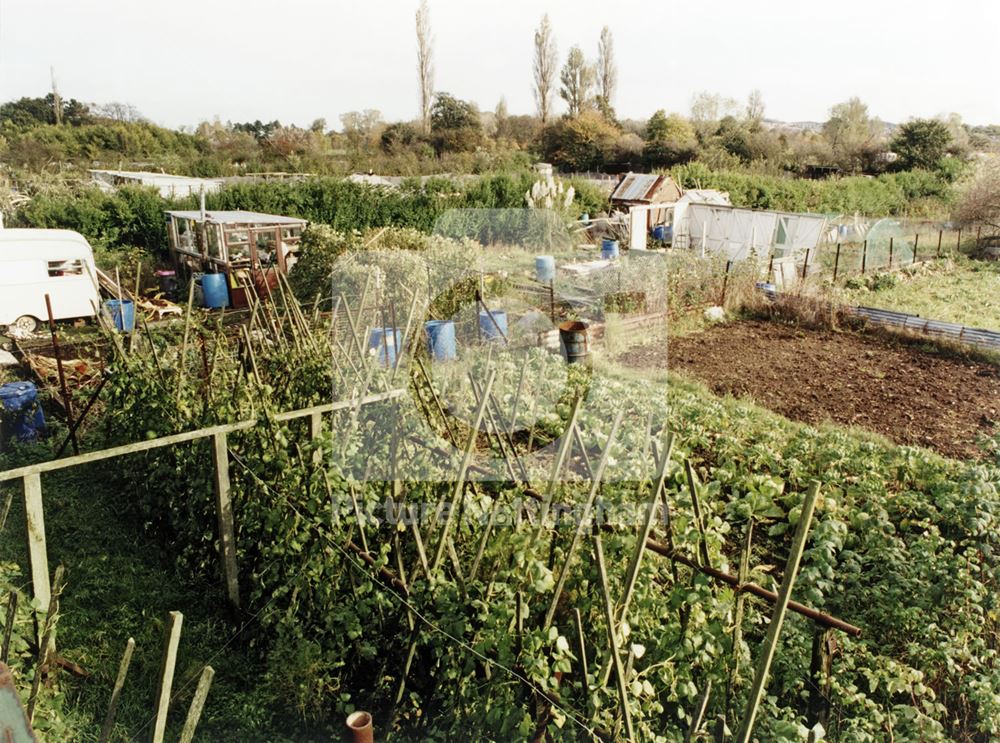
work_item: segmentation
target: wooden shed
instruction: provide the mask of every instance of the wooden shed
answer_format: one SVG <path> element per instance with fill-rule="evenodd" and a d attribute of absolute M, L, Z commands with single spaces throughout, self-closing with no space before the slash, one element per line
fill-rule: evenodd
<path fill-rule="evenodd" d="M 683 192 L 669 175 L 625 173 L 620 177 L 609 198 L 612 209 L 618 209 L 627 212 L 630 206 L 645 206 L 656 204 L 672 203 L 678 200 Z"/>
<path fill-rule="evenodd" d="M 171 257 L 179 274 L 208 273 L 226 273 L 234 305 L 239 306 L 242 286 L 253 285 L 261 294 L 277 285 L 276 271 L 287 274 L 297 260 L 302 232 L 308 222 L 298 218 L 244 211 L 167 211 Z"/>

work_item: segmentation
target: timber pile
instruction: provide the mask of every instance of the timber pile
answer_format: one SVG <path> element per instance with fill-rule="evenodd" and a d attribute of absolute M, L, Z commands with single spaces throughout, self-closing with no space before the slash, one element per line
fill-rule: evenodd
<path fill-rule="evenodd" d="M 158 294 L 150 298 L 139 296 L 118 283 L 108 274 L 97 267 L 96 272 L 99 286 L 110 298 L 115 299 L 119 298 L 132 301 L 136 307 L 156 319 L 161 319 L 166 316 L 171 315 L 181 316 L 183 312 L 180 306 L 163 298 Z"/>

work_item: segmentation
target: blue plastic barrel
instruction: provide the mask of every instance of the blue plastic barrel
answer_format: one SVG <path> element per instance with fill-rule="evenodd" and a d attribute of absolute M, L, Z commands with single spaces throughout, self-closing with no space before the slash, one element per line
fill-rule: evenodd
<path fill-rule="evenodd" d="M 37 390 L 34 383 L 23 381 L 8 383 L 0 386 L 0 402 L 10 434 L 19 441 L 26 442 L 36 440 L 45 428 L 45 421 L 43 412 L 37 402 Z"/>
<path fill-rule="evenodd" d="M 655 240 L 660 241 L 665 241 L 666 237 L 666 225 L 658 225 L 653 227 L 652 232 L 652 236 Z"/>
<path fill-rule="evenodd" d="M 369 338 L 368 348 L 377 351 L 379 363 L 385 366 L 395 366 L 397 351 L 401 344 L 402 332 L 399 328 L 384 327 L 384 328 L 372 328 Z"/>
<path fill-rule="evenodd" d="M 490 312 L 480 311 L 479 316 L 479 325 L 482 337 L 486 340 L 503 342 L 507 334 L 508 328 L 506 312 L 501 310 L 491 310 Z"/>
<path fill-rule="evenodd" d="M 536 256 L 535 264 L 536 278 L 539 282 L 549 282 L 553 280 L 555 276 L 555 260 L 553 256 L 549 255 Z"/>
<path fill-rule="evenodd" d="M 223 273 L 216 273 L 214 274 L 203 274 L 201 281 L 203 295 L 204 307 L 217 309 L 226 307 L 230 305 L 226 275 Z"/>
<path fill-rule="evenodd" d="M 133 332 L 135 323 L 134 303 L 130 300 L 107 300 L 105 304 L 117 330 L 127 332 Z"/>
<path fill-rule="evenodd" d="M 609 260 L 619 256 L 619 242 L 616 240 L 606 238 L 602 240 L 601 255 L 602 259 Z"/>
<path fill-rule="evenodd" d="M 455 325 L 454 321 L 427 321 L 425 325 L 428 343 L 428 349 L 434 360 L 441 361 L 454 360 L 457 356 Z"/>

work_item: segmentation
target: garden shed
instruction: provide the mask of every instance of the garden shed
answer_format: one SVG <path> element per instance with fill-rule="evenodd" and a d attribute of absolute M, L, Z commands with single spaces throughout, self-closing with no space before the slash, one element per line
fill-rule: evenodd
<path fill-rule="evenodd" d="M 673 203 L 681 197 L 682 191 L 675 181 L 667 175 L 626 173 L 621 176 L 613 189 L 609 199 L 612 209 L 627 211 L 630 206 L 646 206 L 654 204 Z"/>
<path fill-rule="evenodd" d="M 168 232 L 171 256 L 178 271 L 186 273 L 226 273 L 231 290 L 251 282 L 260 292 L 277 285 L 276 272 L 287 273 L 297 260 L 302 232 L 307 224 L 306 219 L 244 211 L 193 211 L 168 211 Z"/>

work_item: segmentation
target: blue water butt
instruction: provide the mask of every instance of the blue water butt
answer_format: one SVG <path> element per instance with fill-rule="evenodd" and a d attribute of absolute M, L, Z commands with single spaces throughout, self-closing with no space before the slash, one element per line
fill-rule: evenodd
<path fill-rule="evenodd" d="M 134 303 L 130 300 L 106 300 L 105 305 L 118 331 L 131 332 L 134 330 L 135 320 Z"/>
<path fill-rule="evenodd" d="M 506 312 L 501 310 L 491 310 L 489 313 L 485 311 L 480 311 L 479 316 L 479 326 L 482 337 L 486 340 L 503 342 L 507 334 L 508 328 Z M 490 316 L 492 313 L 492 320 Z"/>
<path fill-rule="evenodd" d="M 549 255 L 538 255 L 535 260 L 536 279 L 540 282 L 549 282 L 555 279 L 555 260 L 553 256 Z"/>
<path fill-rule="evenodd" d="M 368 348 L 377 351 L 379 363 L 385 366 L 394 366 L 396 362 L 397 350 L 401 347 L 402 332 L 399 328 L 384 327 L 384 328 L 372 328 L 369 338 Z"/>
<path fill-rule="evenodd" d="M 37 389 L 32 382 L 21 381 L 0 385 L 0 404 L 8 421 L 10 435 L 22 442 L 28 442 L 36 440 L 45 428 L 45 421 L 43 412 L 37 401 Z"/>
<path fill-rule="evenodd" d="M 616 240 L 606 238 L 602 240 L 601 255 L 602 259 L 609 260 L 619 256 L 619 242 Z"/>
<path fill-rule="evenodd" d="M 227 279 L 225 273 L 217 273 L 213 274 L 203 274 L 201 281 L 203 296 L 204 306 L 208 308 L 218 309 L 226 307 L 230 305 L 228 292 Z"/>
<path fill-rule="evenodd" d="M 652 232 L 652 236 L 654 240 L 661 241 L 666 241 L 666 234 L 667 234 L 665 225 L 658 225 L 653 227 Z"/>
<path fill-rule="evenodd" d="M 454 321 L 427 321 L 425 325 L 428 343 L 428 349 L 433 359 L 437 361 L 446 361 L 455 359 L 457 355 L 455 325 Z"/>

